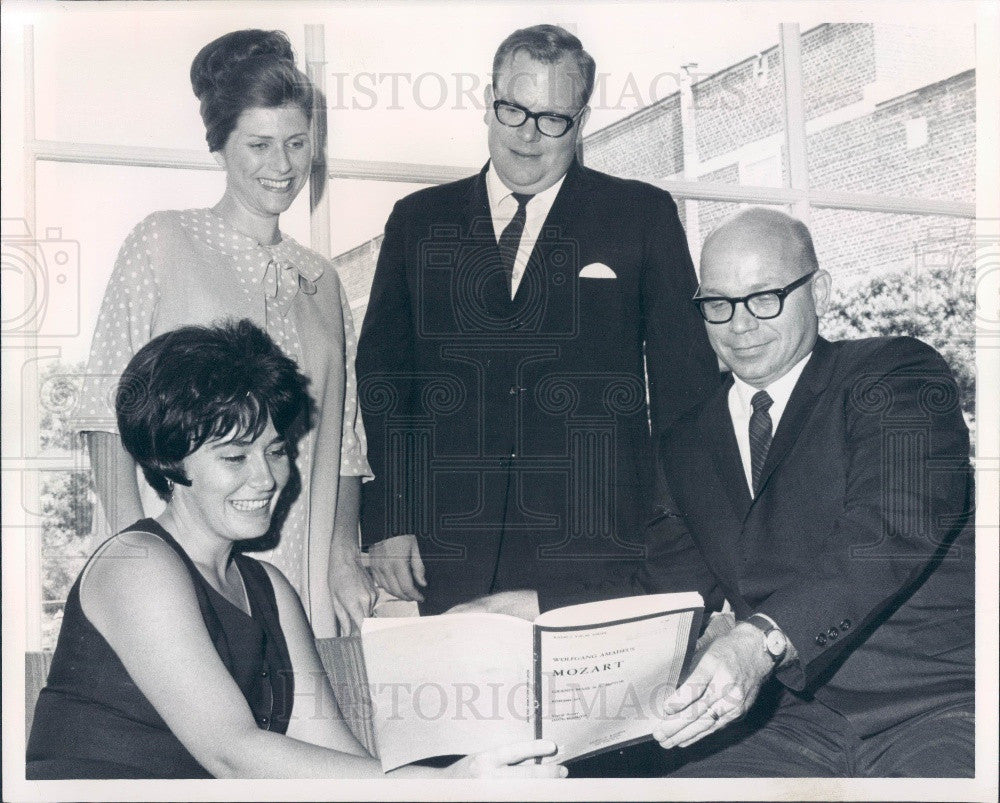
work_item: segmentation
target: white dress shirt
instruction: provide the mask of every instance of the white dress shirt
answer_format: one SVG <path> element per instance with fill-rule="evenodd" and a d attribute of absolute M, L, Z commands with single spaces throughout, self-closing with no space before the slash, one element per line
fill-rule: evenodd
<path fill-rule="evenodd" d="M 750 494 L 753 495 L 749 426 L 750 417 L 753 411 L 751 403 L 752 398 L 762 388 L 756 388 L 743 381 L 734 372 L 734 383 L 728 395 L 728 405 Z M 772 423 L 772 436 L 777 431 L 778 425 L 799 377 L 811 355 L 811 351 L 783 376 L 763 389 L 767 392 L 773 402 L 768 412 Z"/>
<path fill-rule="evenodd" d="M 536 241 L 554 201 L 565 178 L 565 175 L 551 187 L 533 196 L 526 206 L 526 218 L 524 228 L 514 262 L 511 285 L 511 299 L 516 294 Z M 487 191 L 495 238 L 499 241 L 501 234 L 517 212 L 518 206 L 517 200 L 513 198 L 513 192 L 503 183 L 491 160 L 486 177 Z"/>

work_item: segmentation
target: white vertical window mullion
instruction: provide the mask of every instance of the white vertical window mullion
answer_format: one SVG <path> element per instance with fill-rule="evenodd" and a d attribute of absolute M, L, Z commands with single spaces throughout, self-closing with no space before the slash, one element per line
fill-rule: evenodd
<path fill-rule="evenodd" d="M 39 472 L 29 467 L 40 454 L 40 400 L 38 346 L 37 331 L 25 332 L 20 383 L 8 383 L 6 388 L 20 396 L 22 470 L 20 493 L 30 511 L 39 511 L 40 491 Z M 32 514 L 22 505 L 20 510 L 4 510 L 5 524 L 22 525 L 25 536 L 25 620 L 26 650 L 40 651 L 42 642 L 42 530 L 32 519 Z M 38 238 L 36 175 L 37 154 L 35 149 L 36 131 L 34 26 L 26 25 L 23 30 L 24 125 L 25 155 L 24 169 L 25 221 L 30 236 Z M 25 298 L 25 304 L 31 306 L 35 299 Z M 30 283 L 26 283 L 26 294 L 31 292 Z M 9 517 L 24 519 L 11 522 Z"/>
<path fill-rule="evenodd" d="M 313 249 L 325 257 L 331 257 L 331 225 L 329 197 L 327 190 L 327 121 L 325 95 L 325 33 L 323 24 L 306 24 L 305 29 L 305 60 L 306 74 L 315 88 L 312 119 L 312 130 L 314 147 L 312 168 L 309 182 L 310 200 L 310 242 Z"/>
<path fill-rule="evenodd" d="M 790 189 L 806 194 L 809 190 L 809 183 L 805 118 L 800 29 L 797 23 L 780 23 L 779 28 L 779 37 L 783 76 L 783 90 L 786 138 L 786 165 Z M 792 209 L 794 215 L 808 224 L 810 216 L 809 198 L 805 196 L 793 202 Z"/>

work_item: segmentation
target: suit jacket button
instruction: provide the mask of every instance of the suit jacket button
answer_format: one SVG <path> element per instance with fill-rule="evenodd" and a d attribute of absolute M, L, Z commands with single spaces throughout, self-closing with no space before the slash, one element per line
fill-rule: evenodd
<path fill-rule="evenodd" d="M 815 643 L 819 646 L 825 646 L 827 643 L 827 638 L 825 634 L 820 633 L 815 639 Z"/>
<path fill-rule="evenodd" d="M 831 627 L 826 634 L 831 641 L 839 637 L 839 632 L 836 627 Z"/>
<path fill-rule="evenodd" d="M 840 624 L 840 628 L 842 631 L 846 631 L 850 629 L 852 625 L 851 619 L 844 619 Z"/>

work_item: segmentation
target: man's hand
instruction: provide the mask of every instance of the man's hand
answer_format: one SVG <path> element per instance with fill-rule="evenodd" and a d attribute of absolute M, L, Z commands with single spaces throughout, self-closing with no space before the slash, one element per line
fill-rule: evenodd
<path fill-rule="evenodd" d="M 743 716 L 753 704 L 763 683 L 771 674 L 774 664 L 766 650 L 763 633 L 752 625 L 739 624 L 731 631 L 712 642 L 687 680 L 665 702 L 665 718 L 652 734 L 664 749 L 688 746 Z"/>
<path fill-rule="evenodd" d="M 339 636 L 345 636 L 355 632 L 359 629 L 362 619 L 371 615 L 377 596 L 377 590 L 367 568 L 363 564 L 360 550 L 356 547 L 332 550 L 328 572 L 328 583 L 330 588 Z"/>
<path fill-rule="evenodd" d="M 369 549 L 369 564 L 376 583 L 394 596 L 400 599 L 421 602 L 425 599 L 416 586 L 426 586 L 425 571 L 415 534 L 407 534 L 389 538 L 371 545 Z"/>
<path fill-rule="evenodd" d="M 470 613 L 477 612 L 500 613 L 533 621 L 539 613 L 538 593 L 532 589 L 518 589 L 485 596 L 452 607 L 445 613 Z"/>

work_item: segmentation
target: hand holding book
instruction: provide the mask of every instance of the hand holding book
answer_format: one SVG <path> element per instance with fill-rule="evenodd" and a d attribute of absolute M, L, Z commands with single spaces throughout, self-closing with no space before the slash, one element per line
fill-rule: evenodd
<path fill-rule="evenodd" d="M 435 755 L 463 755 L 533 738 L 551 740 L 559 746 L 556 755 L 543 757 L 542 762 L 561 762 L 647 739 L 662 717 L 662 701 L 676 689 L 692 653 L 704 603 L 696 593 L 639 596 L 550 610 L 531 621 L 497 613 L 463 613 L 417 618 L 364 620 L 362 642 L 379 756 L 385 770 Z"/>

